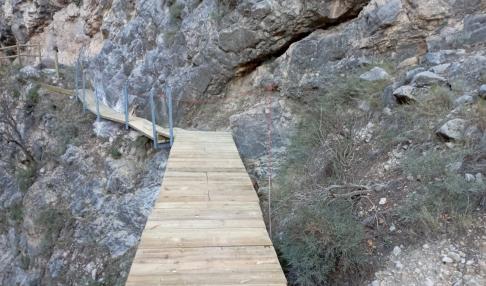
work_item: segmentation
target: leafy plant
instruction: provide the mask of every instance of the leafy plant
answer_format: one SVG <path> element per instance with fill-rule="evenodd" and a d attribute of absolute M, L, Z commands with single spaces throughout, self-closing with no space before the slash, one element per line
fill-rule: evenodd
<path fill-rule="evenodd" d="M 22 192 L 26 192 L 34 182 L 35 181 L 37 168 L 35 163 L 33 162 L 24 168 L 17 168 L 16 173 L 16 178 L 19 189 Z"/>
<path fill-rule="evenodd" d="M 38 91 L 40 87 L 40 86 L 37 85 L 33 87 L 27 92 L 26 99 L 26 106 L 27 110 L 31 110 L 38 104 L 39 100 L 39 95 Z"/>
<path fill-rule="evenodd" d="M 112 146 L 110 149 L 110 154 L 112 158 L 116 159 L 120 159 L 122 156 L 122 154 L 116 146 Z"/>
<path fill-rule="evenodd" d="M 10 207 L 8 213 L 9 211 L 10 219 L 11 219 L 16 222 L 21 222 L 23 218 L 23 207 L 22 203 L 19 203 L 15 204 Z"/>

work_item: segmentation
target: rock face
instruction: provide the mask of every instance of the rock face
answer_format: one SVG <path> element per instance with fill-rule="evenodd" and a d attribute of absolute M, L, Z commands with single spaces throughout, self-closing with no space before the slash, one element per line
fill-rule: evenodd
<path fill-rule="evenodd" d="M 94 70 L 99 70 L 108 83 L 106 87 L 108 100 L 113 102 L 119 99 L 118 93 L 124 82 L 128 79 L 131 94 L 144 97 L 151 89 L 157 92 L 172 93 L 178 99 L 193 99 L 220 94 L 229 80 L 236 76 L 248 73 L 261 63 L 284 52 L 291 44 L 319 28 L 324 28 L 347 20 L 357 15 L 361 8 L 369 1 L 359 0 L 333 1 L 265 1 L 261 2 L 243 1 L 237 5 L 205 0 L 207 1 L 177 1 L 171 5 L 163 4 L 158 1 L 146 1 L 134 7 L 134 17 L 116 33 L 108 26 L 109 36 L 101 52 L 90 67 Z M 114 14 L 122 13 L 125 7 L 119 5 L 110 11 Z"/>
<path fill-rule="evenodd" d="M 0 129 L 1 134 L 0 145 L 5 149 L 0 155 L 0 285 L 91 285 L 96 284 L 123 285 L 144 225 L 158 195 L 169 151 L 165 149 L 155 152 L 146 147 L 148 141 L 135 132 L 126 132 L 120 125 L 104 122 L 102 128 L 106 137 L 96 136 L 93 118 L 86 114 L 82 115 L 81 106 L 65 96 L 47 93 L 42 90 L 31 91 L 30 74 L 40 72 L 31 67 L 22 69 L 14 76 L 27 87 L 20 89 L 18 97 L 22 99 L 27 95 L 37 99 L 37 103 L 30 103 L 28 112 L 17 114 L 23 121 L 19 127 L 25 145 L 36 159 L 36 163 L 28 163 L 11 148 L 4 138 L 4 129 Z M 3 97 L 6 92 L 2 85 L 0 92 Z M 24 110 L 25 106 L 16 106 L 18 110 Z M 14 78 L 9 78 L 11 84 L 15 83 Z"/>
<path fill-rule="evenodd" d="M 51 58 L 53 46 L 59 47 L 61 63 L 72 64 L 81 46 L 87 47 L 85 63 L 90 77 L 102 79 L 105 93 L 103 100 L 115 108 L 122 107 L 121 89 L 128 80 L 131 105 L 137 114 L 148 117 L 147 98 L 150 92 L 156 92 L 161 124 L 165 123 L 165 95 L 170 93 L 175 101 L 176 126 L 192 128 L 231 130 L 248 169 L 263 190 L 266 178 L 275 173 L 286 156 L 293 132 L 298 124 L 297 113 L 303 114 L 309 99 L 323 98 L 333 87 L 333 82 L 358 69 L 365 80 L 385 81 L 389 85 L 383 92 L 387 107 L 384 115 L 392 113 L 397 102 L 421 105 L 423 92 L 438 84 L 452 90 L 461 90 L 461 94 L 477 94 L 484 98 L 486 68 L 485 37 L 486 2 L 479 0 L 306 0 L 248 0 L 232 1 L 210 0 L 133 1 L 121 0 L 93 1 L 24 1 L 0 0 L 0 45 L 7 45 L 19 40 L 42 44 L 42 54 Z M 152 201 L 157 192 L 165 154 L 157 154 L 142 165 L 134 155 L 118 161 L 97 154 L 98 146 L 85 147 L 70 146 L 59 160 L 59 166 L 47 169 L 25 197 L 17 190 L 16 182 L 0 168 L 0 184 L 7 188 L 0 196 L 0 204 L 4 209 L 20 203 L 29 206 L 25 222 L 20 226 L 7 229 L 0 236 L 0 285 L 34 285 L 39 281 L 61 285 L 80 280 L 122 286 L 124 272 L 117 281 L 104 281 L 112 263 L 114 269 L 128 269 L 131 251 L 136 244 Z M 59 234 L 60 243 L 39 259 L 42 232 L 35 227 L 40 211 L 55 206 L 69 214 Z M 462 140 L 468 131 L 464 120 L 451 117 L 436 132 L 448 140 Z M 113 130 L 99 123 L 97 136 L 111 138 Z M 456 106 L 472 105 L 469 97 L 454 99 Z M 399 75 L 375 66 L 394 66 L 399 62 Z M 34 257 L 39 263 L 29 266 L 24 257 Z M 370 110 L 369 102 L 359 102 L 362 110 Z M 274 161 L 269 163 L 268 154 L 273 154 Z"/>
<path fill-rule="evenodd" d="M 73 281 L 110 281 L 109 285 L 123 285 L 131 262 L 131 256 L 137 244 L 147 217 L 158 194 L 167 156 L 164 152 L 158 154 L 152 160 L 141 165 L 131 155 L 118 160 L 105 157 L 95 149 L 90 150 L 70 145 L 62 157 L 59 166 L 50 171 L 45 171 L 42 176 L 28 191 L 22 200 L 23 210 L 23 223 L 21 228 L 10 227 L 7 232 L 0 234 L 0 249 L 2 253 L 0 271 L 0 281 L 2 285 L 37 285 L 40 280 L 44 284 L 65 285 Z M 9 200 L 21 198 L 16 184 L 5 184 L 5 194 L 13 194 Z M 4 205 L 8 207 L 8 200 L 1 199 Z M 116 266 L 111 270 L 113 260 L 117 261 Z M 45 271 L 36 271 L 40 264 Z M 8 180 L 8 176 L 1 175 L 2 180 Z M 25 263 L 22 259 L 29 258 L 30 262 Z"/>

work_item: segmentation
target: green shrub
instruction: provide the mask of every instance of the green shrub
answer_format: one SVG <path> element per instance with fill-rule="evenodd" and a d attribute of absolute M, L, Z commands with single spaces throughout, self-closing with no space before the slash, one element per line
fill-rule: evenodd
<path fill-rule="evenodd" d="M 65 224 L 69 223 L 71 218 L 68 212 L 64 210 L 46 209 L 41 211 L 39 215 L 36 220 L 36 225 L 43 229 L 43 238 L 41 244 L 45 252 L 52 247 L 56 241 L 59 235 Z"/>
<path fill-rule="evenodd" d="M 368 101 L 371 107 L 377 109 L 381 109 L 382 105 L 381 96 L 385 88 L 390 82 L 386 80 L 378 81 L 365 81 L 360 79 L 357 74 L 352 74 L 348 76 L 336 79 L 332 85 L 328 89 L 327 93 L 321 98 L 324 104 L 330 107 L 344 108 L 356 106 L 356 103 L 359 99 Z"/>
<path fill-rule="evenodd" d="M 329 283 L 329 275 L 338 270 L 342 272 L 356 271 L 363 266 L 364 256 L 362 243 L 364 234 L 362 225 L 354 219 L 351 212 L 352 208 L 350 203 L 343 201 L 338 201 L 331 203 L 317 203 L 309 205 L 303 205 L 295 210 L 283 230 L 283 239 L 278 243 L 278 247 L 281 252 L 286 264 L 291 268 L 295 281 L 290 282 L 299 285 L 325 285 Z"/>
<path fill-rule="evenodd" d="M 132 145 L 131 143 L 131 147 L 136 149 L 139 150 L 145 151 L 147 150 L 147 146 L 150 144 L 151 140 L 148 138 L 144 136 L 138 136 L 135 141 L 133 141 Z"/>
<path fill-rule="evenodd" d="M 433 150 L 420 154 L 415 151 L 410 151 L 403 160 L 402 164 L 405 172 L 414 176 L 419 181 L 414 185 L 416 192 L 410 196 L 399 212 L 399 214 L 403 221 L 411 226 L 416 232 L 428 234 L 433 234 L 440 230 L 443 223 L 449 223 L 454 226 L 461 227 L 464 222 L 486 201 L 486 184 L 478 182 L 467 182 L 464 176 L 451 170 L 451 164 L 461 162 L 465 152 L 442 152 Z"/>
<path fill-rule="evenodd" d="M 57 148 L 56 155 L 60 155 L 64 154 L 69 144 L 76 144 L 79 140 L 79 128 L 76 124 L 76 122 L 66 121 L 62 120 L 64 121 L 60 121 L 58 126 L 54 133 L 58 143 Z"/>
<path fill-rule="evenodd" d="M 117 159 L 116 160 L 121 158 L 122 156 L 122 154 L 116 146 L 112 146 L 110 149 L 110 154 L 113 159 Z"/>
<path fill-rule="evenodd" d="M 29 110 L 31 110 L 35 108 L 39 101 L 39 95 L 38 91 L 40 87 L 40 86 L 37 85 L 33 87 L 27 92 L 26 99 L 26 108 Z"/>
<path fill-rule="evenodd" d="M 24 168 L 17 168 L 16 173 L 16 177 L 17 183 L 21 192 L 26 192 L 34 182 L 36 177 L 36 173 L 37 169 L 35 164 L 31 162 L 31 164 Z"/>
<path fill-rule="evenodd" d="M 11 220 L 15 221 L 16 222 L 21 222 L 23 219 L 23 207 L 22 203 L 18 203 L 13 205 L 8 209 L 8 212 Z"/>
<path fill-rule="evenodd" d="M 21 254 L 20 257 L 20 267 L 25 270 L 27 270 L 29 268 L 30 262 L 30 257 L 27 255 Z"/>
<path fill-rule="evenodd" d="M 12 92 L 13 97 L 18 98 L 20 98 L 21 94 L 19 90 L 18 89 L 14 89 Z"/>
<path fill-rule="evenodd" d="M 184 7 L 185 7 L 183 3 L 179 3 L 177 0 L 173 2 L 169 7 L 170 16 L 174 19 L 177 20 L 181 20 L 182 18 L 182 14 Z"/>
<path fill-rule="evenodd" d="M 330 185 L 342 185 L 357 182 L 371 163 L 368 153 L 370 146 L 357 139 L 358 133 L 369 121 L 373 121 L 373 111 L 381 107 L 381 94 L 387 82 L 367 82 L 357 78 L 361 71 L 348 76 L 336 79 L 324 95 L 310 105 L 313 109 L 307 110 L 287 152 L 287 160 L 281 168 L 275 182 L 276 190 L 273 194 L 274 217 L 276 221 L 274 231 L 280 235 L 276 246 L 281 253 L 288 271 L 289 283 L 297 285 L 324 285 L 332 283 L 334 275 L 354 272 L 355 276 L 359 276 L 364 267 L 365 251 L 363 227 L 355 217 L 354 201 L 345 195 L 339 198 L 328 196 L 321 190 Z M 358 103 L 361 99 L 371 103 L 371 111 L 359 110 Z"/>

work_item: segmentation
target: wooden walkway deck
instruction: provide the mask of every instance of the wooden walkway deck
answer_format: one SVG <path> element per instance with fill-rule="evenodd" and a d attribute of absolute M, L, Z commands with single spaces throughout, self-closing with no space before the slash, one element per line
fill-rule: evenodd
<path fill-rule="evenodd" d="M 188 285 L 210 286 L 227 285 L 278 286 L 288 285 L 265 227 L 257 195 L 240 157 L 230 132 L 219 132 L 187 131 L 175 128 L 175 142 L 171 150 L 160 194 L 143 232 L 126 284 L 128 286 Z M 151 121 L 142 118 L 130 116 L 129 125 L 153 140 Z M 100 117 L 105 119 L 124 124 L 124 115 L 105 105 L 100 103 Z M 90 111 L 96 114 L 96 102 L 92 91 L 86 91 L 86 105 Z M 74 96 L 74 91 L 48 85 L 42 83 L 42 87 L 50 91 Z M 158 141 L 165 141 L 169 136 L 166 130 L 157 125 Z"/>
<path fill-rule="evenodd" d="M 130 286 L 173 285 L 205 285 L 209 286 L 222 285 L 288 285 L 265 227 L 258 198 L 239 155 L 231 134 L 224 132 L 194 132 L 179 130 L 170 154 L 159 197 L 145 227 L 126 285 Z"/>

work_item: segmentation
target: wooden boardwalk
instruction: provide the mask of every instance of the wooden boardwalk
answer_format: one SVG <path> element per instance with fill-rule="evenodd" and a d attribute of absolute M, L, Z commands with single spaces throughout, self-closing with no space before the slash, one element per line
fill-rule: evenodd
<path fill-rule="evenodd" d="M 187 131 L 175 128 L 175 142 L 171 149 L 160 194 L 143 232 L 126 284 L 127 286 L 190 285 L 208 286 L 227 285 L 279 286 L 288 285 L 265 227 L 257 195 L 240 157 L 230 132 L 219 132 Z M 151 121 L 130 115 L 128 125 L 153 140 Z M 125 115 L 99 102 L 100 117 L 105 119 L 124 124 Z M 86 106 L 92 113 L 97 114 L 95 98 L 92 91 L 86 90 Z M 40 84 L 47 90 L 63 94 L 74 95 L 74 91 L 44 84 Z M 166 130 L 157 125 L 158 142 L 164 141 L 170 136 Z"/>
<path fill-rule="evenodd" d="M 205 285 L 209 286 L 222 285 L 288 285 L 266 230 L 257 196 L 230 133 L 222 132 L 194 132 L 177 130 L 175 143 L 171 150 L 159 197 L 145 227 L 142 237 L 127 280 L 126 286 L 177 285 Z"/>

